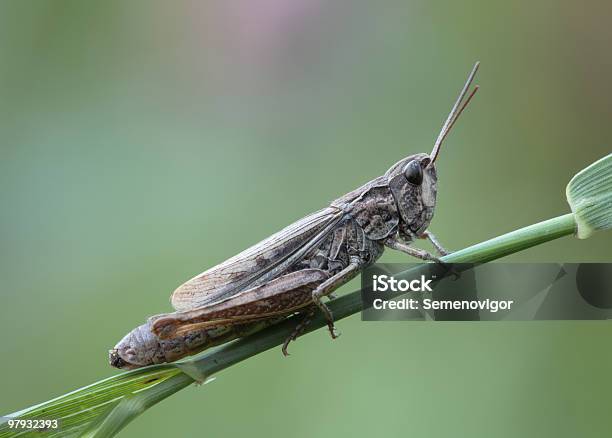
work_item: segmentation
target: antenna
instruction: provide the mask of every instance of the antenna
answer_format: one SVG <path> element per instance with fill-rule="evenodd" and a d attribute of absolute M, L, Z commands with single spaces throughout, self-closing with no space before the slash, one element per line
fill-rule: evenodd
<path fill-rule="evenodd" d="M 466 81 L 466 82 L 441 129 L 441 130 L 434 144 L 433 150 L 430 155 L 431 159 L 431 163 L 435 162 L 443 142 L 459 117 L 471 100 L 479 88 L 477 84 L 463 103 L 463 101 L 474 79 L 475 75 L 479 68 L 480 62 L 476 62 Z"/>

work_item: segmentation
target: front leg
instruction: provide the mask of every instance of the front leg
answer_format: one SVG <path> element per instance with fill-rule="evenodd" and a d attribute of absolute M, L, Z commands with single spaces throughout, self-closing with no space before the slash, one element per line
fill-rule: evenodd
<path fill-rule="evenodd" d="M 331 337 L 334 339 L 339 336 L 335 330 L 333 316 L 330 309 L 320 300 L 324 296 L 328 296 L 335 290 L 356 276 L 359 272 L 362 265 L 360 261 L 354 260 L 347 267 L 319 285 L 312 293 L 312 300 L 322 311 L 327 321 Z"/>
<path fill-rule="evenodd" d="M 460 279 L 460 273 L 453 267 L 439 258 L 424 250 L 410 247 L 409 245 L 399 240 L 397 236 L 389 238 L 385 241 L 385 245 L 391 248 L 420 259 L 437 263 L 446 268 L 456 279 Z M 423 238 L 428 238 L 436 248 L 442 255 L 448 254 L 439 244 L 435 238 L 431 233 L 427 232 L 427 235 L 423 235 Z"/>
<path fill-rule="evenodd" d="M 397 236 L 388 238 L 385 242 L 385 245 L 391 248 L 402 252 L 409 255 L 423 260 L 432 261 L 443 264 L 443 262 L 437 257 L 424 250 L 417 248 L 412 248 L 407 244 L 400 241 Z"/>
<path fill-rule="evenodd" d="M 441 256 L 445 256 L 451 253 L 445 249 L 439 242 L 434 234 L 429 231 L 424 231 L 419 238 L 429 240 L 436 250 Z"/>

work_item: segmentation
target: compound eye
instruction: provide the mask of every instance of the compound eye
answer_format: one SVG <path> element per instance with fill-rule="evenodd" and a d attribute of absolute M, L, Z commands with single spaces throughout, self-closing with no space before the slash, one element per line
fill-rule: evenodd
<path fill-rule="evenodd" d="M 413 160 L 406 165 L 404 169 L 404 175 L 408 182 L 414 185 L 421 185 L 423 180 L 423 172 L 421 166 L 419 162 L 415 160 Z"/>

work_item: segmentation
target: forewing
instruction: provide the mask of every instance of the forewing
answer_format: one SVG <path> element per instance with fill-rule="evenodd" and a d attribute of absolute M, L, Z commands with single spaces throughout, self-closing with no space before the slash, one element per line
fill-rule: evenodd
<path fill-rule="evenodd" d="M 316 287 L 329 278 L 329 273 L 319 269 L 303 269 L 276 278 L 259 286 L 243 291 L 216 303 L 185 311 L 179 311 L 174 313 L 155 316 L 150 319 L 152 332 L 161 339 L 171 338 L 197 330 L 213 328 L 249 322 L 281 315 L 287 315 L 312 303 L 312 292 Z"/>
<path fill-rule="evenodd" d="M 311 249 L 322 241 L 340 220 L 343 214 L 341 209 L 334 207 L 329 207 L 312 214 L 292 224 L 275 234 L 220 264 L 202 273 L 188 281 L 175 290 L 171 298 L 172 305 L 177 310 L 181 311 L 195 308 L 218 302 L 239 292 L 272 279 L 283 273 L 290 266 L 297 262 Z"/>

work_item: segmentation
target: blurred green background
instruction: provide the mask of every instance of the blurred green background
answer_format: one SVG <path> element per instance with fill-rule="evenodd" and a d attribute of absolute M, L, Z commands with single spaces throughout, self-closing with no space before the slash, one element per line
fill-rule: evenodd
<path fill-rule="evenodd" d="M 428 151 L 474 60 L 481 60 L 480 92 L 448 140 L 439 161 L 439 200 L 432 230 L 453 250 L 567 211 L 563 189 L 574 172 L 611 151 L 612 6 L 607 1 L 413 1 L 227 0 L 215 2 L 89 1 L 4 1 L 0 5 L 0 330 L 0 413 L 7 414 L 115 373 L 107 364 L 107 350 L 149 315 L 170 310 L 168 295 L 182 282 L 381 173 L 406 154 Z M 337 325 L 344 335 L 334 342 L 321 330 L 292 344 L 292 356 L 285 360 L 277 348 L 225 371 L 211 385 L 187 388 L 144 414 L 124 430 L 122 436 L 351 436 L 596 437 L 609 435 L 612 357 L 610 324 L 590 322 L 479 323 L 363 322 L 356 316 Z M 513 256 L 514 261 L 611 261 L 612 232 L 582 242 L 568 237 Z M 387 251 L 382 261 L 400 262 L 406 257 Z M 342 290 L 355 290 L 356 280 Z"/>

